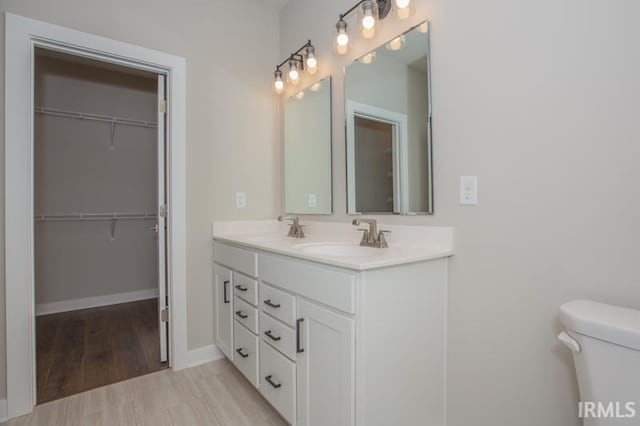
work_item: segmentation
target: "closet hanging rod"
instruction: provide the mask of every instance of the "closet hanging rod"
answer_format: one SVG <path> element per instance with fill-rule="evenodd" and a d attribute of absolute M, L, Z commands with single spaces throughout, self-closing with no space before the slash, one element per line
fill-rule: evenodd
<path fill-rule="evenodd" d="M 68 118 L 103 122 L 108 123 L 143 127 L 150 128 L 157 128 L 157 123 L 152 121 L 148 121 L 117 117 L 113 117 L 96 114 L 78 112 L 42 107 L 36 107 L 35 112 L 43 115 L 47 115 Z"/>
<path fill-rule="evenodd" d="M 95 221 L 118 220 L 146 220 L 157 219 L 158 213 L 95 213 L 79 214 L 57 215 L 36 215 L 35 217 L 36 221 L 42 222 L 51 221 Z"/>

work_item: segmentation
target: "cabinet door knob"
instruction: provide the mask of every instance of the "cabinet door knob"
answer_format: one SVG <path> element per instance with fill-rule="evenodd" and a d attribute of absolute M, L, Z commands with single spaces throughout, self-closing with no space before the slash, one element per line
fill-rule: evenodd
<path fill-rule="evenodd" d="M 247 314 L 243 314 L 243 312 L 241 311 L 236 311 L 235 314 L 242 319 L 244 319 L 248 318 L 248 315 Z"/>
<path fill-rule="evenodd" d="M 276 389 L 281 387 L 282 386 L 281 383 L 275 383 L 272 379 L 272 375 L 269 375 L 265 377 L 265 379 L 272 387 Z"/>
<path fill-rule="evenodd" d="M 270 307 L 275 308 L 280 308 L 281 305 L 279 303 L 277 304 L 272 302 L 271 299 L 267 299 L 269 300 L 265 300 L 264 303 L 265 304 Z"/>
<path fill-rule="evenodd" d="M 242 358 L 246 358 L 250 355 L 243 352 L 243 348 L 240 348 L 236 349 L 236 351 Z"/>
<path fill-rule="evenodd" d="M 264 334 L 268 337 L 274 341 L 278 341 L 282 339 L 281 338 L 280 336 L 274 336 L 271 331 L 272 330 L 266 330 Z"/>

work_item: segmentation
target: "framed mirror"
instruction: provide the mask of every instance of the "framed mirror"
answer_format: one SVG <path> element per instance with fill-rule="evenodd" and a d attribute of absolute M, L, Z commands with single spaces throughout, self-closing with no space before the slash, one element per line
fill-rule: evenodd
<path fill-rule="evenodd" d="M 331 77 L 326 77 L 285 100 L 284 111 L 284 207 L 285 213 L 298 214 L 332 214 L 332 203 L 331 92 Z"/>
<path fill-rule="evenodd" d="M 345 69 L 345 91 L 347 171 L 347 202 L 349 214 L 391 214 L 406 215 L 433 214 L 433 182 L 432 159 L 430 60 L 429 51 L 429 22 L 424 22 L 356 60 Z"/>

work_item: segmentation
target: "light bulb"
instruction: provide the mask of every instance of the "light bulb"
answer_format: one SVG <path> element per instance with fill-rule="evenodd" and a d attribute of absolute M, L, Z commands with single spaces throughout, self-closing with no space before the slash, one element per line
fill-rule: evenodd
<path fill-rule="evenodd" d="M 410 0 L 395 0 L 396 8 L 396 13 L 399 19 L 403 20 L 408 18 L 410 15 L 411 10 L 409 6 L 410 6 Z"/>
<path fill-rule="evenodd" d="M 376 20 L 375 22 L 373 3 L 371 0 L 366 0 L 362 5 L 362 17 L 361 24 L 364 29 L 370 30 L 375 27 Z"/>
<path fill-rule="evenodd" d="M 298 92 L 295 96 L 296 99 L 298 100 L 302 100 L 304 97 L 304 91 L 300 91 L 302 92 Z"/>
<path fill-rule="evenodd" d="M 342 46 L 346 46 L 348 44 L 349 40 L 349 38 L 347 34 L 346 33 L 342 33 L 337 36 L 337 41 L 338 45 Z"/>
<path fill-rule="evenodd" d="M 409 6 L 410 2 L 410 0 L 395 0 L 395 3 L 398 8 L 406 8 Z"/>
<path fill-rule="evenodd" d="M 275 73 L 274 89 L 277 94 L 281 94 L 283 92 L 284 88 L 284 83 L 282 79 L 282 73 L 278 68 Z"/>
<path fill-rule="evenodd" d="M 322 86 L 322 84 L 319 80 L 319 82 L 317 82 L 310 87 L 310 89 L 312 92 L 316 92 L 320 90 Z"/>
<path fill-rule="evenodd" d="M 370 64 L 374 61 L 376 56 L 376 52 L 374 51 L 364 55 L 360 60 L 363 64 Z"/>
<path fill-rule="evenodd" d="M 297 61 L 293 60 L 292 59 L 289 63 L 289 65 L 290 69 L 288 74 L 289 80 L 293 85 L 297 85 L 298 84 L 300 75 L 299 74 Z"/>
<path fill-rule="evenodd" d="M 315 50 L 312 45 L 306 48 L 306 69 L 310 74 L 314 74 L 317 70 L 317 60 L 315 56 Z"/>
<path fill-rule="evenodd" d="M 369 14 L 362 18 L 362 26 L 367 29 L 372 29 L 375 25 L 375 18 Z"/>
<path fill-rule="evenodd" d="M 405 39 L 404 35 L 403 35 L 394 39 L 387 43 L 386 47 L 390 50 L 395 51 L 402 49 L 404 45 Z"/>
<path fill-rule="evenodd" d="M 429 29 L 429 25 L 427 21 L 426 21 L 422 23 L 417 27 L 417 31 L 418 31 L 421 33 L 427 33 Z"/>
<path fill-rule="evenodd" d="M 336 49 L 337 53 L 342 55 L 346 54 L 347 50 L 347 46 L 349 42 L 349 37 L 347 31 L 347 23 L 341 18 L 336 25 L 337 34 L 336 39 Z"/>

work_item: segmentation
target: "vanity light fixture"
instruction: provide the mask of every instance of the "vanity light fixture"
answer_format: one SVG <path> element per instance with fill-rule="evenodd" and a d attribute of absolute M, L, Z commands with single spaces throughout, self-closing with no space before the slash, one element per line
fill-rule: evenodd
<path fill-rule="evenodd" d="M 289 69 L 287 73 L 287 81 L 294 86 L 299 83 L 301 76 L 301 71 L 306 70 L 309 74 L 313 74 L 317 71 L 318 63 L 315 53 L 315 49 L 310 40 L 308 40 L 305 44 L 279 64 L 276 67 L 274 74 L 274 91 L 278 94 L 282 94 L 285 88 L 285 84 L 282 78 L 283 74 L 281 68 L 288 64 Z"/>
<path fill-rule="evenodd" d="M 364 38 L 372 38 L 375 34 L 375 30 L 377 22 L 385 18 L 388 14 L 391 8 L 391 0 L 360 0 L 346 12 L 339 15 L 339 20 L 336 25 L 335 44 L 335 49 L 338 54 L 343 55 L 347 53 L 349 40 L 348 25 L 345 18 L 354 11 L 358 10 L 360 25 L 360 29 L 361 33 Z"/>

